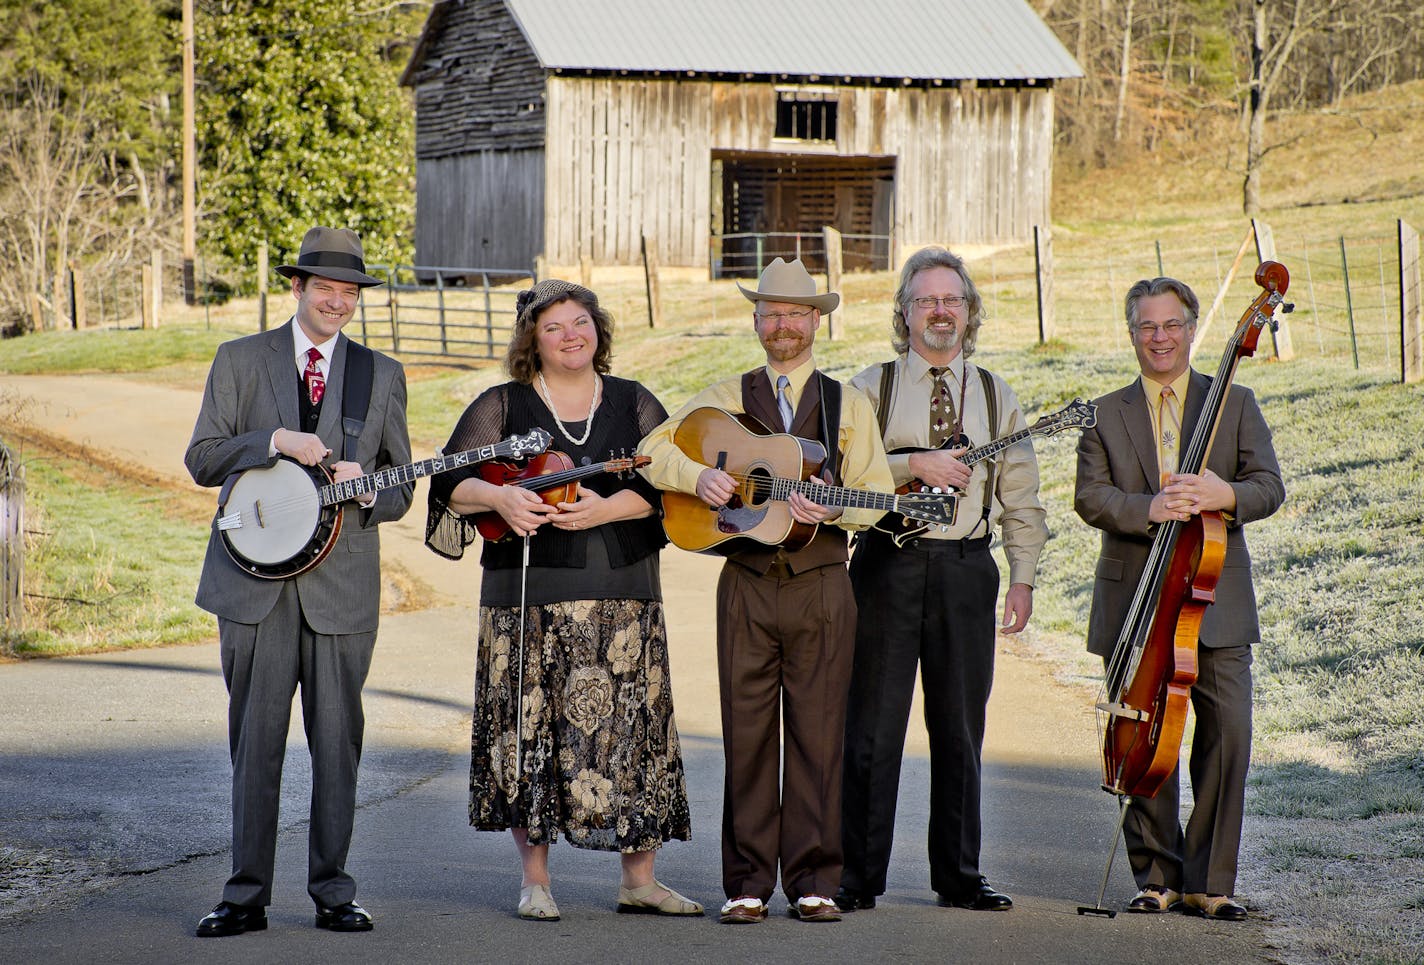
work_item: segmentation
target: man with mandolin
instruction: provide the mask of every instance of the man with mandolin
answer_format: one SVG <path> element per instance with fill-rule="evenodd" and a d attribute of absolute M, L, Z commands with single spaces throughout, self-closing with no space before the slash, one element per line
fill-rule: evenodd
<path fill-rule="evenodd" d="M 1286 495 L 1268 427 L 1250 389 L 1230 384 L 1236 360 L 1253 350 L 1263 315 L 1254 304 L 1241 326 L 1250 348 L 1237 336 L 1214 380 L 1189 366 L 1199 304 L 1191 288 L 1174 278 L 1136 281 L 1125 298 L 1127 332 L 1136 354 L 1141 377 L 1098 400 L 1098 424 L 1083 434 L 1078 447 L 1075 510 L 1084 521 L 1102 532 L 1086 646 L 1108 666 L 1108 699 L 1099 708 L 1113 714 L 1105 739 L 1105 789 L 1124 795 L 1123 830 L 1137 891 L 1127 908 L 1134 913 L 1161 913 L 1177 907 L 1209 919 L 1244 920 L 1247 910 L 1233 898 L 1251 742 L 1253 645 L 1261 636 L 1243 525 L 1275 513 Z M 1167 694 L 1186 687 L 1196 720 L 1189 768 L 1195 802 L 1185 830 L 1180 823 L 1179 752 L 1186 694 L 1173 724 Z M 1280 296 L 1289 280 L 1282 266 L 1266 263 L 1258 273 L 1263 303 Z M 1129 764 L 1146 752 L 1161 760 L 1128 777 Z M 1147 746 L 1160 739 L 1165 745 L 1156 753 Z M 1139 687 L 1149 698 L 1138 703 Z"/>
<path fill-rule="evenodd" d="M 218 906 L 197 925 L 198 936 L 217 937 L 264 929 L 272 890 L 281 777 L 293 696 L 299 684 L 311 759 L 312 791 L 308 891 L 316 906 L 315 926 L 334 931 L 370 931 L 373 918 L 355 901 L 356 883 L 345 867 L 354 819 L 357 776 L 364 726 L 361 693 L 372 659 L 380 611 L 379 525 L 401 518 L 410 506 L 413 482 L 357 490 L 353 506 L 336 514 L 322 552 L 285 575 L 244 567 L 223 539 L 223 525 L 245 525 L 248 531 L 289 530 L 282 511 L 301 501 L 296 496 L 255 499 L 256 511 L 219 513 L 210 538 L 195 602 L 217 616 L 223 673 L 230 697 L 229 726 L 233 776 L 233 869 Z M 410 462 L 404 371 L 397 361 L 359 345 L 341 333 L 359 303 L 360 289 L 382 283 L 366 273 L 360 238 L 350 229 L 314 227 L 304 237 L 295 263 L 275 269 L 290 280 L 297 311 L 287 325 L 225 343 L 217 349 L 185 462 L 196 483 L 230 492 L 237 474 L 258 473 L 282 466 L 327 467 L 334 484 L 350 483 Z"/>
<path fill-rule="evenodd" d="M 764 921 L 779 872 L 792 915 L 804 921 L 836 921 L 841 917 L 832 897 L 841 874 L 840 793 L 844 699 L 851 671 L 856 610 L 846 571 L 847 531 L 865 528 L 882 514 L 850 500 L 833 507 L 811 497 L 820 485 L 800 486 L 803 466 L 792 441 L 793 467 L 744 459 L 734 443 L 689 449 L 706 455 L 696 459 L 678 444 L 688 417 L 709 407 L 740 416 L 762 433 L 791 433 L 823 455 L 827 500 L 845 486 L 887 495 L 893 486 L 873 414 L 864 396 L 816 369 L 812 349 L 822 314 L 839 305 L 838 293 L 820 294 L 802 262 L 776 259 L 762 271 L 756 290 L 738 287 L 754 305 L 752 323 L 765 351 L 766 364 L 708 387 L 644 439 L 638 450 L 653 460 L 645 474 L 663 491 L 695 495 L 709 520 L 734 504 L 777 501 L 787 513 L 786 521 L 806 527 L 810 538 L 796 549 L 750 535 L 728 542 L 719 551 L 727 556 L 717 591 L 717 647 L 725 764 L 722 846 L 723 884 L 727 899 L 719 915 L 724 924 Z M 794 476 L 798 485 L 783 493 L 755 487 L 755 477 Z M 782 718 L 786 729 L 783 769 Z"/>
<path fill-rule="evenodd" d="M 844 825 L 845 868 L 836 899 L 842 910 L 871 909 L 886 887 L 902 755 L 918 666 L 922 681 L 931 764 L 929 833 L 930 883 L 941 905 L 1002 912 L 1013 904 L 980 874 L 980 782 L 986 710 L 993 677 L 999 570 L 989 551 L 994 530 L 999 530 L 1010 569 L 999 632 L 1018 633 L 1029 621 L 1038 558 L 1048 536 L 1036 458 L 1016 396 L 1002 379 L 971 363 L 983 317 L 983 303 L 963 261 L 942 247 L 930 247 L 912 254 L 903 267 L 891 314 L 896 359 L 869 367 L 851 380 L 875 405 L 896 484 L 962 491 L 955 522 L 905 539 L 896 526 L 882 524 L 859 541 L 849 570 L 859 612 L 875 616 L 859 623 L 845 734 Z M 968 446 L 982 447 L 1014 434 L 1024 436 L 994 459 L 967 466 Z"/>

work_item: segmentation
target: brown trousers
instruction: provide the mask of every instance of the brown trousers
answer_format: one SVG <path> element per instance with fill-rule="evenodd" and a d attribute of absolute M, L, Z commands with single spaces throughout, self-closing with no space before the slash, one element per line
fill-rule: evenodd
<path fill-rule="evenodd" d="M 783 892 L 792 901 L 807 895 L 833 896 L 842 873 L 841 792 L 845 709 L 853 658 L 857 608 L 844 564 L 827 565 L 782 578 L 765 576 L 729 561 L 719 579 L 717 643 L 725 765 L 722 847 L 724 888 L 728 899 L 748 895 L 767 901 L 775 888 L 779 861 Z M 783 759 L 781 724 L 785 731 Z"/>

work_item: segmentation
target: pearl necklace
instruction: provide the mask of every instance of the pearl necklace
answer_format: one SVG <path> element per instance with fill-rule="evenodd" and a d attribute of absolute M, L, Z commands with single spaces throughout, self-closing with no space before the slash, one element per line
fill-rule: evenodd
<path fill-rule="evenodd" d="M 601 377 L 595 376 L 595 386 L 591 403 L 584 430 L 581 436 L 576 438 L 567 431 L 556 409 L 544 378 L 541 372 L 537 372 L 537 377 L 545 401 L 552 415 L 561 434 L 574 446 L 583 446 L 591 434 L 592 422 L 594 413 L 599 404 L 601 396 Z"/>

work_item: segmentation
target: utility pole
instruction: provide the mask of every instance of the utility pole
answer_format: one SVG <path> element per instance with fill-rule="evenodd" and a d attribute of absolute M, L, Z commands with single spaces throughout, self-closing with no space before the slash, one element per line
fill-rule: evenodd
<path fill-rule="evenodd" d="M 183 286 L 186 305 L 195 304 L 195 264 L 196 250 L 195 227 L 195 195 L 196 187 L 195 164 L 194 51 L 194 15 L 193 0 L 182 0 L 182 125 L 183 129 L 182 164 L 182 230 Z"/>

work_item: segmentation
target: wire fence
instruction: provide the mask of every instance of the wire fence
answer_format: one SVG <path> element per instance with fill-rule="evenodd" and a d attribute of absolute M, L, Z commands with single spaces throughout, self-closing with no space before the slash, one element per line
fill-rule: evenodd
<path fill-rule="evenodd" d="M 1356 369 L 1400 371 L 1401 361 L 1401 294 L 1399 288 L 1399 252 L 1396 238 L 1277 238 L 1274 259 L 1289 269 L 1291 282 L 1285 299 L 1296 307 L 1285 319 L 1295 355 L 1342 359 Z M 1058 245 L 1053 255 L 1053 277 L 1058 333 L 1071 340 L 1120 339 L 1124 330 L 1123 297 L 1134 280 L 1166 274 L 1191 284 L 1201 302 L 1201 317 L 1213 339 L 1222 338 L 1260 290 L 1254 281 L 1255 253 L 1250 250 L 1228 282 L 1237 250 L 1219 245 L 1165 247 L 1158 243 L 1140 250 L 1122 250 L 1105 257 L 1076 252 L 1072 245 Z M 1259 351 L 1275 353 L 1277 335 L 1264 335 Z M 1208 318 L 1210 307 L 1219 303 L 1215 316 Z M 1023 281 L 1033 285 L 1031 273 Z"/>

